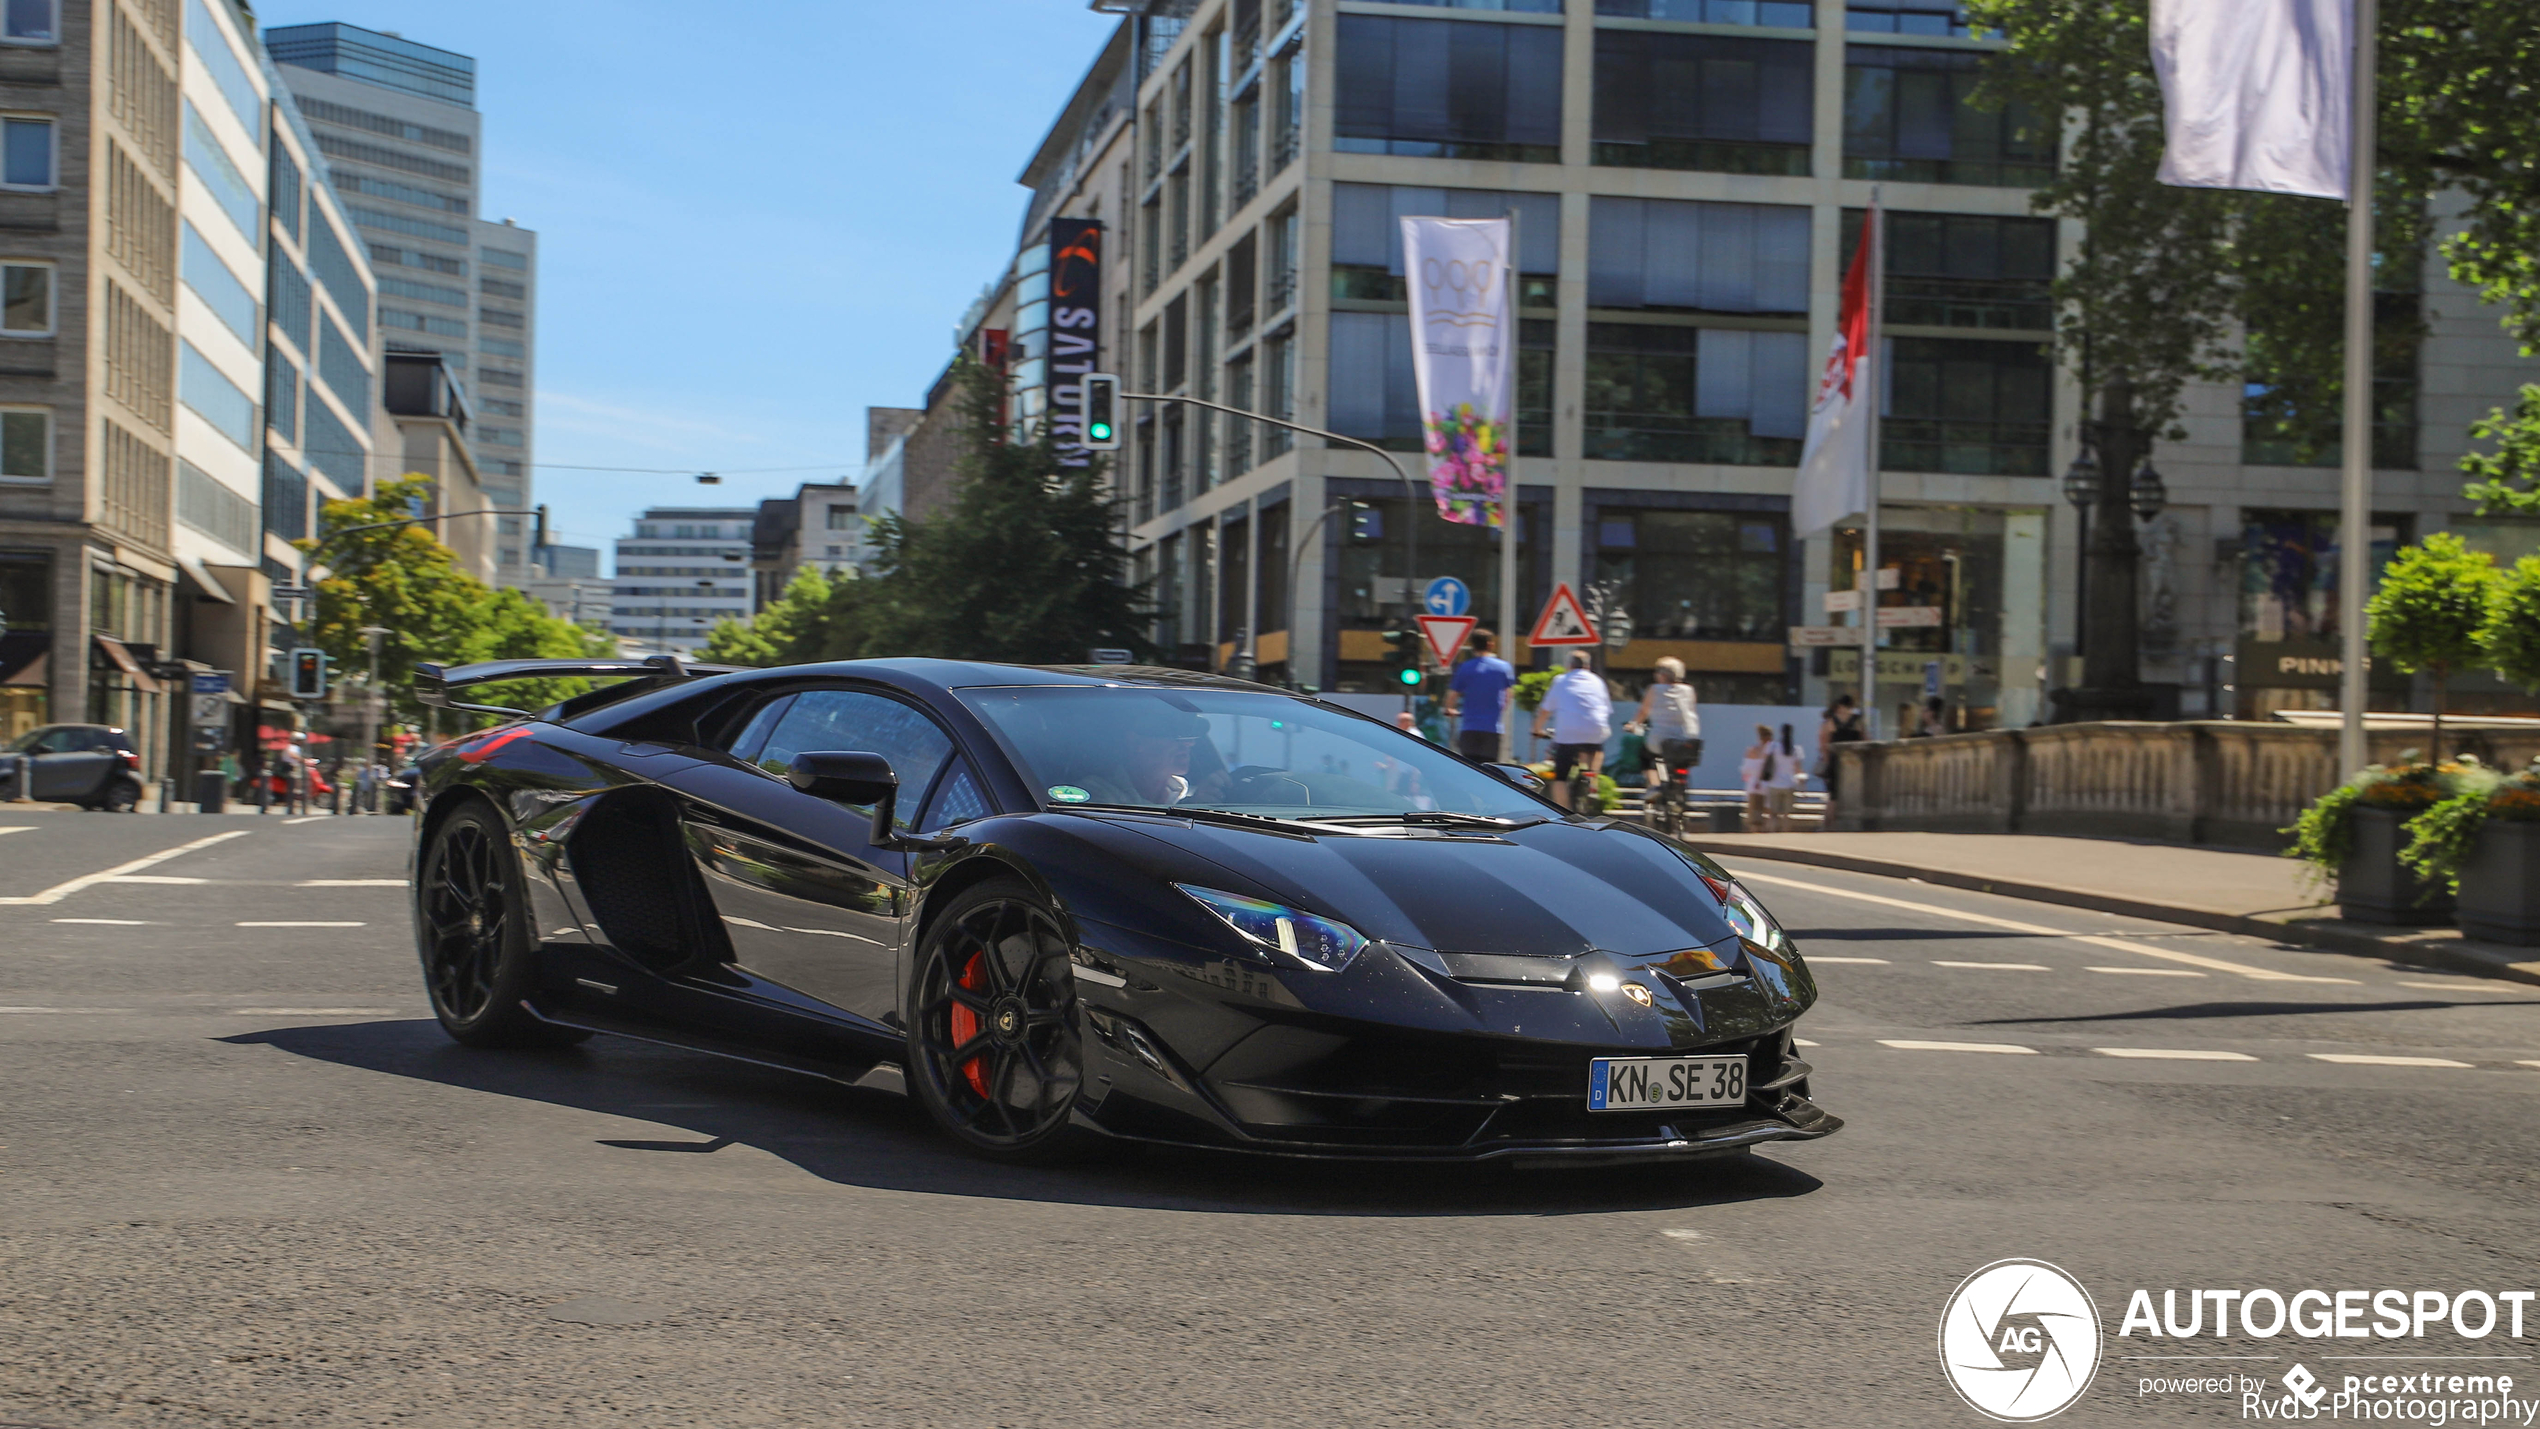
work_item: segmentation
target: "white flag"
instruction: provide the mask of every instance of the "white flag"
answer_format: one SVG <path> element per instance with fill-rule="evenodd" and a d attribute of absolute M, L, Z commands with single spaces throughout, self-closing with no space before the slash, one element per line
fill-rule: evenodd
<path fill-rule="evenodd" d="M 1877 389 L 1875 355 L 1867 351 L 1869 339 L 1870 258 L 1877 212 L 1874 208 L 1865 218 L 1861 239 L 1841 289 L 1837 331 L 1811 412 L 1800 468 L 1792 488 L 1791 528 L 1794 538 L 1807 538 L 1868 507 L 1871 457 L 1868 436 Z"/>
<path fill-rule="evenodd" d="M 1443 519 L 1498 527 L 1509 475 L 1516 377 L 1516 324 L 1509 306 L 1510 223 L 1507 219 L 1463 220 L 1429 217 L 1401 218 L 1415 368 L 1432 489 Z"/>
<path fill-rule="evenodd" d="M 2151 0 L 2151 56 L 2165 100 L 2166 146 L 2158 179 L 2171 185 L 2265 191 L 2343 199 L 2348 195 L 2352 131 L 2353 57 L 2353 0 Z"/>

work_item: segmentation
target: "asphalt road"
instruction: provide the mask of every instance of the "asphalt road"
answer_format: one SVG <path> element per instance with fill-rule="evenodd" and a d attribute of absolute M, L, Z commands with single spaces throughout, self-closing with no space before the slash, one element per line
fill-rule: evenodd
<path fill-rule="evenodd" d="M 1979 1425 L 1940 1376 L 1934 1330 L 1950 1290 L 1988 1261 L 2037 1256 L 2081 1278 L 2113 1331 L 2129 1287 L 2540 1286 L 2540 991 L 1872 877 L 1754 863 L 1746 873 L 1816 961 L 1825 998 L 1801 1027 L 1842 1135 L 1736 1162 L 1655 1171 L 1539 1173 L 1304 1168 L 1174 1153 L 1037 1173 L 986 1167 L 940 1144 L 902 1100 L 611 1039 L 552 1054 L 474 1054 L 446 1043 L 424 1009 L 403 913 L 404 820 L 13 814 L 1 814 L 0 907 L 0 1425 L 98 1425 Z M 2062 1424 L 2191 1424 L 2239 1417 L 2224 1398 L 2139 1394 L 2147 1341 L 2108 1338 L 2108 1365 Z M 2528 1356 L 2540 1342 L 2540 1314 L 2525 1339 L 2359 1346 Z M 2280 1341 L 2233 1344 L 2241 1370 L 2281 1374 L 2303 1348 Z M 2540 1362 L 2488 1364 L 2534 1385 Z"/>

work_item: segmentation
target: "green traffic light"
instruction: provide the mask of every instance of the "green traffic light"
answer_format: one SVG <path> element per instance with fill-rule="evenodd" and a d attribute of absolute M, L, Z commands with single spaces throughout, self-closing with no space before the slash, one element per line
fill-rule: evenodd
<path fill-rule="evenodd" d="M 1423 683 L 1424 677 L 1420 671 L 1415 668 L 1404 668 L 1398 672 L 1398 679 L 1404 686 L 1416 686 Z"/>
<path fill-rule="evenodd" d="M 1109 423 L 1095 422 L 1090 425 L 1089 434 L 1096 441 L 1108 441 L 1112 434 L 1112 428 Z"/>

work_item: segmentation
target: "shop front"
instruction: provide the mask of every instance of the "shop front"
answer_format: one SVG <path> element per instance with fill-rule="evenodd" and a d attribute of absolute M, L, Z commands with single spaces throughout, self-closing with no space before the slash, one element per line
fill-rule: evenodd
<path fill-rule="evenodd" d="M 1878 604 L 1883 629 L 1875 685 L 1880 734 L 1888 737 L 1925 730 L 1935 700 L 1939 726 L 1945 732 L 2026 727 L 2041 718 L 2045 666 L 2047 512 L 2037 509 L 1958 506 L 1882 506 Z M 1855 527 L 1835 532 L 1827 610 L 1809 623 L 1858 626 L 1857 593 L 1864 534 Z M 1859 650 L 1856 646 L 1819 649 L 1811 658 L 1811 674 L 1823 676 L 1825 697 L 1859 690 Z"/>
<path fill-rule="evenodd" d="M 0 745 L 50 721 L 51 648 L 53 639 L 52 555 L 45 550 L 0 550 Z"/>

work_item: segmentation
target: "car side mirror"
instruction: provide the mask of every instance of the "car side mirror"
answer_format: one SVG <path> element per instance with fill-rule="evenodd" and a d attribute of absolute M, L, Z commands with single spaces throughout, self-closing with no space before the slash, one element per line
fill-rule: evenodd
<path fill-rule="evenodd" d="M 1482 766 L 1501 780 L 1529 793 L 1541 795 L 1547 791 L 1548 785 L 1544 779 L 1529 768 L 1521 764 L 1492 762 Z"/>
<path fill-rule="evenodd" d="M 813 797 L 844 804 L 874 806 L 872 844 L 885 848 L 892 843 L 898 777 L 887 758 L 877 753 L 824 751 L 799 753 L 789 765 L 788 782 L 799 791 Z"/>

